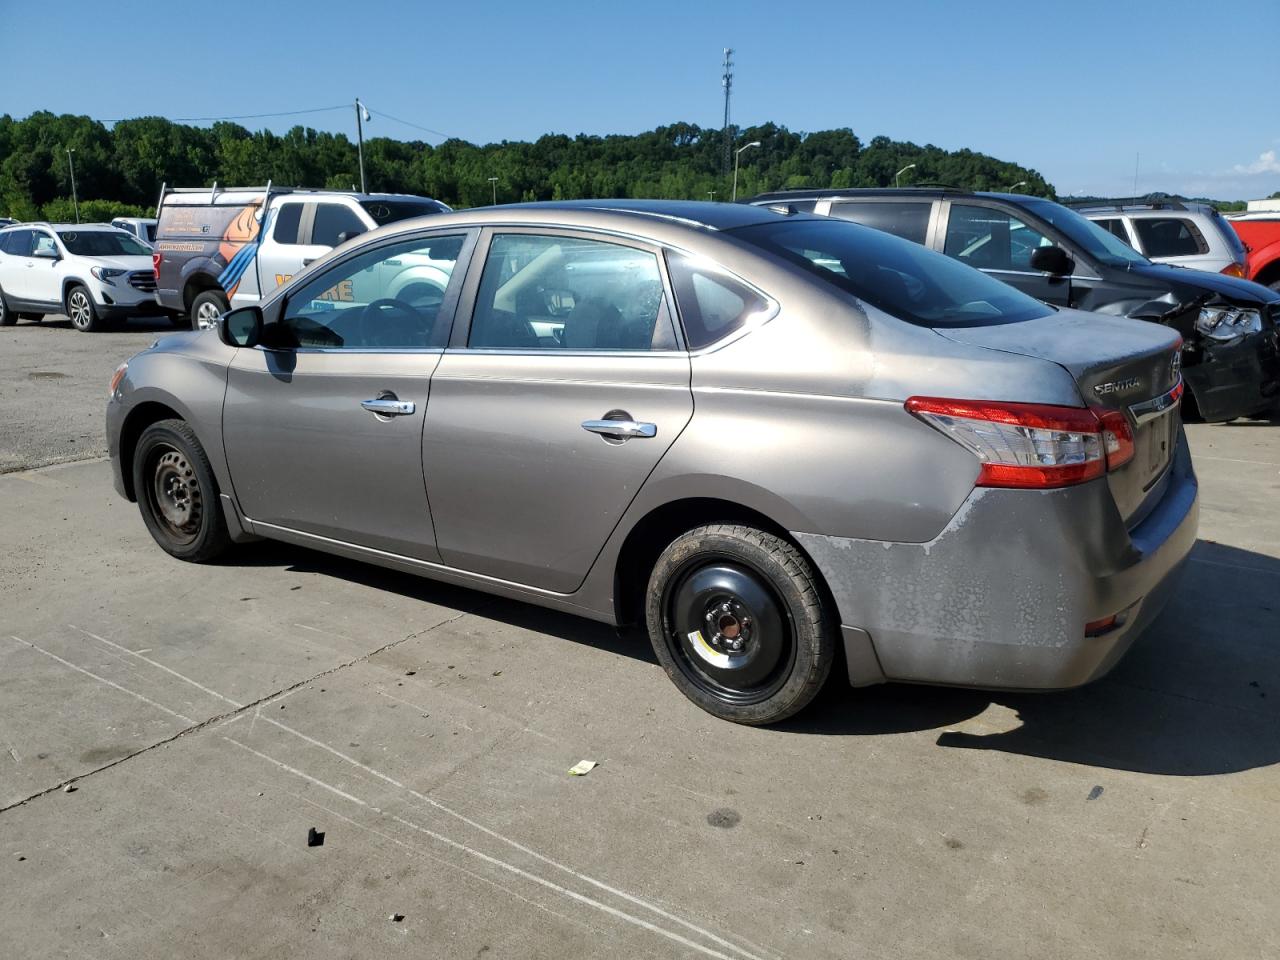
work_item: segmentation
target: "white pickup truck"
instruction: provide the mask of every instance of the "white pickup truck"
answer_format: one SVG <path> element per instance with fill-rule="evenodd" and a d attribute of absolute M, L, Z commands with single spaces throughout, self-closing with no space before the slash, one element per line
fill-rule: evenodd
<path fill-rule="evenodd" d="M 256 188 L 206 188 L 162 190 L 153 258 L 157 287 L 156 298 L 164 308 L 189 315 L 193 329 L 210 327 L 219 315 L 232 307 L 256 303 L 325 252 L 353 237 L 387 223 L 451 210 L 447 205 L 425 197 L 390 194 L 369 194 L 266 187 Z"/>

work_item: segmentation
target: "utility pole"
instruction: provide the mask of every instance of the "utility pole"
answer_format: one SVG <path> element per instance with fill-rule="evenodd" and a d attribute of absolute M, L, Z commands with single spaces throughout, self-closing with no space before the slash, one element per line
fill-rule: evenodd
<path fill-rule="evenodd" d="M 74 172 L 74 167 L 73 158 L 74 148 L 66 148 L 68 159 L 71 186 L 73 197 L 73 204 L 75 212 L 76 223 L 80 224 L 80 217 L 78 209 L 78 200 Z"/>
<path fill-rule="evenodd" d="M 360 178 L 360 188 L 362 193 L 367 193 L 365 173 L 363 158 L 363 137 L 362 122 L 371 120 L 369 112 L 357 97 L 355 103 L 358 138 L 358 155 Z"/>
<path fill-rule="evenodd" d="M 732 146 L 732 140 L 730 134 L 730 101 L 733 78 L 732 69 L 733 65 L 732 56 L 734 51 L 730 48 L 723 48 L 723 65 L 722 84 L 724 92 L 724 107 L 723 130 L 724 143 L 723 152 L 722 174 L 726 176 L 729 172 L 730 157 Z"/>
<path fill-rule="evenodd" d="M 496 184 L 499 179 L 495 175 L 487 178 L 491 184 L 492 204 L 496 206 Z"/>

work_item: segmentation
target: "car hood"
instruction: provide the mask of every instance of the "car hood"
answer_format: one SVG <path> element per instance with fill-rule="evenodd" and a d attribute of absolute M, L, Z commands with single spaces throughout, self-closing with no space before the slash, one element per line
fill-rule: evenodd
<path fill-rule="evenodd" d="M 1280 301 L 1280 294 L 1258 283 L 1217 273 L 1155 263 L 1145 264 L 1135 264 L 1131 269 L 1131 273 L 1169 286 L 1183 303 L 1202 297 L 1211 297 L 1215 294 L 1232 301 L 1249 305 Z"/>
<path fill-rule="evenodd" d="M 119 256 L 84 258 L 92 261 L 93 265 L 108 268 L 122 269 L 130 272 L 144 270 L 149 271 L 153 269 L 152 257 L 148 256 Z"/>

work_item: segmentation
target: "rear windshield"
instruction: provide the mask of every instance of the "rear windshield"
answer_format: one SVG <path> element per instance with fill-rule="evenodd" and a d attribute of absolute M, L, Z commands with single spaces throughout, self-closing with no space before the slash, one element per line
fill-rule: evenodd
<path fill-rule="evenodd" d="M 965 327 L 1017 322 L 1048 315 L 1052 308 L 985 274 L 917 244 L 877 230 L 840 220 L 804 220 L 765 223 L 733 231 L 735 235 L 801 268 L 828 283 L 902 320 L 926 327 Z"/>
<path fill-rule="evenodd" d="M 445 204 L 432 200 L 411 201 L 403 200 L 361 200 L 361 205 L 379 226 L 416 217 L 440 213 L 450 212 L 450 208 Z"/>
<path fill-rule="evenodd" d="M 99 231 L 59 231 L 58 236 L 62 243 L 71 254 L 90 257 L 107 256 L 150 256 L 153 251 L 130 234 L 120 231 L 97 230 Z"/>

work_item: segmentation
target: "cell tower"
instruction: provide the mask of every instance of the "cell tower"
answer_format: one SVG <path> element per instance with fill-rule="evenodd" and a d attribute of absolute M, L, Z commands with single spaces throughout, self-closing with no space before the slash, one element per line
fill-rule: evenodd
<path fill-rule="evenodd" d="M 728 175 L 732 148 L 732 142 L 730 130 L 730 101 L 733 78 L 733 63 L 732 56 L 734 51 L 730 48 L 723 48 L 723 65 L 722 84 L 724 92 L 724 110 L 723 131 L 724 143 L 722 169 L 722 175 Z"/>

